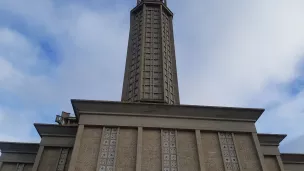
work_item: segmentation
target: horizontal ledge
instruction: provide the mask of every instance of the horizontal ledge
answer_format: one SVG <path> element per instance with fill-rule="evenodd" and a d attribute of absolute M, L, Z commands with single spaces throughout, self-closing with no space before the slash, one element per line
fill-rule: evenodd
<path fill-rule="evenodd" d="M 260 133 L 256 136 L 258 136 L 259 141 L 261 145 L 270 146 L 278 146 L 282 140 L 283 141 L 286 137 L 288 135 L 284 134 L 264 134 Z"/>
<path fill-rule="evenodd" d="M 253 122 L 257 121 L 264 111 L 264 109 L 241 108 L 229 107 L 207 106 L 185 105 L 173 105 L 163 104 L 141 103 L 136 103 L 120 102 L 108 101 L 86 100 L 80 100 L 72 99 L 71 102 L 76 116 L 79 120 L 80 115 L 80 111 L 84 112 L 109 113 L 122 113 L 130 115 L 134 114 L 144 116 L 150 116 L 157 115 L 157 117 L 163 116 L 192 118 L 203 118 L 201 119 L 211 118 L 225 120 L 236 120 L 253 121 Z"/>
<path fill-rule="evenodd" d="M 130 127 L 134 127 L 153 128 L 157 129 L 164 128 L 176 129 L 187 130 L 196 130 L 196 129 L 204 131 L 221 131 L 244 132 L 256 132 L 254 124 L 255 123 L 249 122 L 224 121 L 212 120 L 185 119 L 177 118 L 166 118 L 144 117 L 129 116 L 103 115 L 93 115 L 87 114 L 89 115 L 82 115 L 78 123 L 87 126 L 107 126 Z"/>
<path fill-rule="evenodd" d="M 13 163 L 19 163 L 30 164 L 34 164 L 35 161 L 31 161 L 21 160 L 9 160 L 3 159 L 5 160 L 0 160 L 0 162 Z"/>
<path fill-rule="evenodd" d="M 227 121 L 236 121 L 251 122 L 255 122 L 255 120 L 245 119 L 230 119 L 224 118 L 206 117 L 201 117 L 177 116 L 168 115 L 154 114 L 149 114 L 131 113 L 117 113 L 105 112 L 101 112 L 83 111 L 78 111 L 80 115 L 88 115 L 86 114 L 93 115 L 109 115 L 109 116 L 113 115 L 120 116 L 130 116 L 147 117 L 164 118 L 173 118 L 188 119 L 192 119 L 209 120 Z"/>
<path fill-rule="evenodd" d="M 54 136 L 71 137 L 75 137 L 76 135 L 77 129 L 77 125 L 70 126 L 66 125 L 61 125 L 49 124 L 45 124 L 35 123 L 34 125 L 37 131 L 40 136 L 40 137 L 47 136 Z"/>

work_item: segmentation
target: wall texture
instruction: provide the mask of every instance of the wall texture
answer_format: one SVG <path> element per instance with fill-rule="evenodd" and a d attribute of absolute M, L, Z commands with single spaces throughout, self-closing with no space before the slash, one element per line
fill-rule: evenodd
<path fill-rule="evenodd" d="M 194 171 L 199 171 L 203 170 L 210 171 L 267 171 L 262 169 L 261 161 L 265 161 L 260 159 L 254 141 L 252 133 L 213 132 L 208 131 L 190 130 L 162 129 L 156 129 L 136 127 L 86 127 L 85 125 L 80 142 L 80 147 L 77 158 L 76 166 L 74 170 L 79 171 L 85 170 L 88 171 L 106 171 L 110 170 L 123 171 L 181 171 L 185 170 Z M 265 159 L 266 166 L 272 171 L 279 171 L 276 161 L 270 157 Z M 52 156 L 60 155 L 58 150 L 48 151 L 47 155 Z M 48 165 L 57 161 L 47 161 L 45 165 Z"/>
<path fill-rule="evenodd" d="M 264 160 L 266 165 L 266 167 L 268 170 L 269 171 L 280 171 L 279 163 L 278 162 L 276 156 L 264 156 Z"/>
<path fill-rule="evenodd" d="M 86 127 L 83 132 L 82 138 L 76 165 L 76 169 L 74 170 L 81 171 L 85 170 L 88 171 L 95 171 L 97 166 L 98 154 L 101 141 L 102 132 L 102 128 L 94 128 Z"/>

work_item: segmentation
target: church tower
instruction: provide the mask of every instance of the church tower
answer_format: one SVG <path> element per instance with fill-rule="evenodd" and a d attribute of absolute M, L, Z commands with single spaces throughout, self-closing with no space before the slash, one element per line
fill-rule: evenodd
<path fill-rule="evenodd" d="M 179 96 L 177 75 L 176 62 L 174 43 L 173 26 L 172 24 L 173 14 L 167 6 L 166 0 L 138 0 L 135 8 L 131 10 L 130 29 L 127 54 L 124 79 L 122 94 L 122 101 L 127 102 L 144 102 L 153 103 L 176 104 L 180 104 Z"/>

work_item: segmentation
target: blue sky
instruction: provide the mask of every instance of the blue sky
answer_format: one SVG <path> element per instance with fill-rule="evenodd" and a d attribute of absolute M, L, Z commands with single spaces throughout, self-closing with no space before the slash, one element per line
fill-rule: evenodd
<path fill-rule="evenodd" d="M 185 104 L 251 107 L 266 108 L 266 111 L 256 124 L 259 132 L 264 133 L 278 133 L 289 134 L 281 146 L 281 151 L 286 152 L 304 153 L 304 128 L 303 124 L 304 112 L 304 1 L 300 0 L 246 0 L 215 1 L 199 0 L 168 0 L 168 5 L 174 13 L 174 28 L 181 103 Z M 54 123 L 55 115 L 63 111 L 72 112 L 70 99 L 75 98 L 79 99 L 120 100 L 129 28 L 129 11 L 135 6 L 136 0 L 69 0 L 64 2 L 57 0 L 0 0 L 0 141 L 31 141 L 38 142 L 39 138 L 33 126 L 33 122 Z"/>

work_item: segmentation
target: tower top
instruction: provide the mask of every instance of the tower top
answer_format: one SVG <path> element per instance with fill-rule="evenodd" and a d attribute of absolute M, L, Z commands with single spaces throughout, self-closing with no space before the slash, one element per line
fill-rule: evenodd
<path fill-rule="evenodd" d="M 165 4 L 166 5 L 167 4 L 167 0 L 137 0 L 137 5 L 143 2 L 161 2 Z"/>

